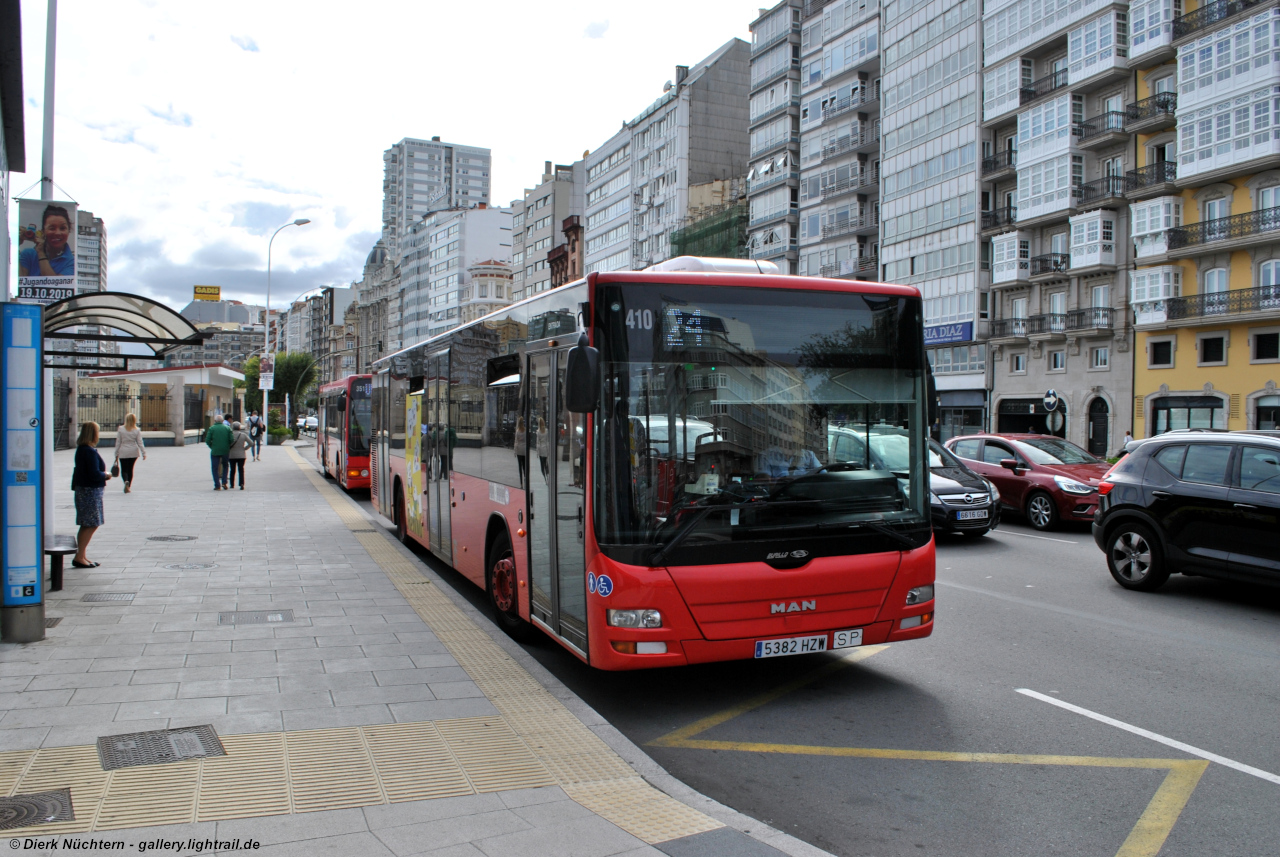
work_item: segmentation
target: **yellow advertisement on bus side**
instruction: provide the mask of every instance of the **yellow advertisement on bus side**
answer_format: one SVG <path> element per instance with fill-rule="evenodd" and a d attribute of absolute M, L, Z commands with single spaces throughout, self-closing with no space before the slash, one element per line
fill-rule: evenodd
<path fill-rule="evenodd" d="M 419 392 L 406 396 L 406 424 L 405 455 L 406 477 L 407 481 L 405 503 L 405 524 L 407 532 L 419 538 L 424 538 L 424 522 L 425 518 L 422 502 L 425 490 L 425 475 L 422 463 L 422 428 L 423 394 Z"/>

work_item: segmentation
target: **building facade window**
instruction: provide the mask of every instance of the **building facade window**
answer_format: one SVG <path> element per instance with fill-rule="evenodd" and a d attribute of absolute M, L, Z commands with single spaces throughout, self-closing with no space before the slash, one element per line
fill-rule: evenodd
<path fill-rule="evenodd" d="M 1147 343 L 1148 367 L 1152 369 L 1163 368 L 1173 368 L 1176 340 L 1172 336 L 1162 338 L 1150 338 Z"/>
<path fill-rule="evenodd" d="M 1199 366 L 1221 366 L 1227 364 L 1227 338 L 1225 333 L 1219 333 L 1200 334 L 1197 341 Z"/>
<path fill-rule="evenodd" d="M 1026 374 L 1026 353 L 1016 353 L 1011 355 L 1010 370 L 1011 374 Z"/>
<path fill-rule="evenodd" d="M 1103 346 L 1090 349 L 1090 368 L 1096 370 L 1109 369 L 1109 347 Z"/>
<path fill-rule="evenodd" d="M 1049 353 L 1049 371 L 1054 372 L 1066 371 L 1066 354 L 1065 350 L 1054 350 Z"/>
<path fill-rule="evenodd" d="M 1280 330 L 1274 328 L 1250 329 L 1250 340 L 1252 345 L 1251 358 L 1251 363 L 1273 363 L 1280 362 Z"/>

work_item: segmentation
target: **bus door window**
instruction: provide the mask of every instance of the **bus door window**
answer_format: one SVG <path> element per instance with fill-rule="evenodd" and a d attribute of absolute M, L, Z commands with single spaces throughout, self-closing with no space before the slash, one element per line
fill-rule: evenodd
<path fill-rule="evenodd" d="M 555 446 L 551 457 L 552 483 L 555 487 L 555 514 L 556 526 L 555 551 L 558 580 L 558 604 L 559 634 L 583 651 L 587 650 L 587 637 L 584 529 L 585 521 L 585 492 L 582 480 L 582 465 L 585 453 L 585 414 L 570 413 L 563 406 L 564 381 L 567 364 L 567 350 L 560 350 L 557 356 L 555 406 L 557 415 L 554 440 Z"/>
<path fill-rule="evenodd" d="M 430 549 L 447 562 L 451 561 L 450 466 L 451 439 L 453 434 L 449 418 L 449 351 L 443 351 L 429 358 L 428 409 L 431 425 L 428 439 L 431 451 L 428 463 L 428 473 L 431 509 Z"/>
<path fill-rule="evenodd" d="M 549 489 L 550 425 L 553 419 L 552 394 L 551 353 L 530 355 L 527 376 L 528 410 L 526 424 L 526 450 L 528 465 L 527 522 L 532 613 L 550 627 L 555 628 L 554 605 L 555 601 L 552 574 L 552 524 L 554 520 L 553 494 Z"/>

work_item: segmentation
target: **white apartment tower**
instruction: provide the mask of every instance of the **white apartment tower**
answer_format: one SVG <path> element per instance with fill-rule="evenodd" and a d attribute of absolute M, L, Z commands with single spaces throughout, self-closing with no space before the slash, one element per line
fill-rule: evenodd
<path fill-rule="evenodd" d="M 670 257 L 671 232 L 685 223 L 689 215 L 689 187 L 742 177 L 747 171 L 750 47 L 740 39 L 732 39 L 693 67 L 677 66 L 675 79 L 667 84 L 661 97 L 585 158 L 585 272 L 641 269 Z"/>
<path fill-rule="evenodd" d="M 383 215 L 383 240 L 395 259 L 399 256 L 401 237 L 418 221 L 430 212 L 454 208 L 468 208 L 481 203 L 489 204 L 491 158 L 490 149 L 445 143 L 437 136 L 427 140 L 405 138 L 384 152 Z"/>
<path fill-rule="evenodd" d="M 551 273 L 547 258 L 549 251 L 566 243 L 561 224 L 571 215 L 584 213 L 585 161 L 579 161 L 571 165 L 561 165 L 546 161 L 539 185 L 532 189 L 526 189 L 523 198 L 512 202 L 513 222 L 512 251 L 513 289 L 516 301 L 549 289 Z"/>

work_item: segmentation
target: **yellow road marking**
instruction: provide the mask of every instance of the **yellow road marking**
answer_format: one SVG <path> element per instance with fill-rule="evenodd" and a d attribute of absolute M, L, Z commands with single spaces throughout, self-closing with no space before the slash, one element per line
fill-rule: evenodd
<path fill-rule="evenodd" d="M 706 740 L 697 736 L 784 696 L 845 667 L 870 657 L 889 646 L 868 646 L 732 707 L 689 724 L 650 742 L 649 746 L 672 748 L 816 756 L 924 761 L 1167 770 L 1167 775 L 1117 853 L 1116 857 L 1157 857 L 1209 763 L 1205 760 L 933 751 L 880 748 L 835 747 L 757 742 Z"/>

